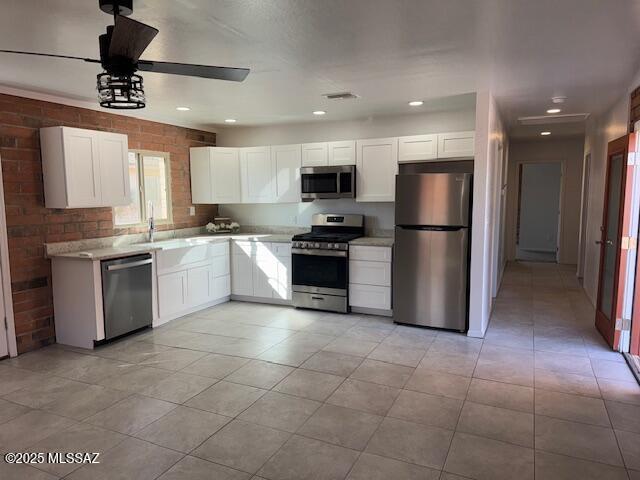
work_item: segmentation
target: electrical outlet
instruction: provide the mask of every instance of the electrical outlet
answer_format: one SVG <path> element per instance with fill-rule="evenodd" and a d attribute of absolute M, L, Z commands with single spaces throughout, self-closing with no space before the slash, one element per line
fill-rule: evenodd
<path fill-rule="evenodd" d="M 189 212 L 190 216 L 195 216 L 195 206 L 190 206 L 189 208 Z"/>

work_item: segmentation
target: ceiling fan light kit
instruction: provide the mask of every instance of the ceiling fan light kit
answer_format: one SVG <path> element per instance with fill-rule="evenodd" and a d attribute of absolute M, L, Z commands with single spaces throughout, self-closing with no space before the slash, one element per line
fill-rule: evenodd
<path fill-rule="evenodd" d="M 137 109 L 144 108 L 146 104 L 145 94 L 143 87 L 143 80 L 141 76 L 136 74 L 126 75 L 116 75 L 105 72 L 97 75 L 97 83 L 98 99 L 101 106 L 105 108 L 118 109 Z"/>
<path fill-rule="evenodd" d="M 8 53 L 78 60 L 90 63 L 100 63 L 105 71 L 97 76 L 98 101 L 102 107 L 113 109 L 138 109 L 146 107 L 146 102 L 142 77 L 135 72 L 139 70 L 151 72 L 240 82 L 244 80 L 251 70 L 240 68 L 140 60 L 141 55 L 158 33 L 158 29 L 126 17 L 133 12 L 133 0 L 99 0 L 99 6 L 102 11 L 114 17 L 114 25 L 108 26 L 105 33 L 99 36 L 100 59 L 14 50 L 0 50 L 0 53 Z"/>

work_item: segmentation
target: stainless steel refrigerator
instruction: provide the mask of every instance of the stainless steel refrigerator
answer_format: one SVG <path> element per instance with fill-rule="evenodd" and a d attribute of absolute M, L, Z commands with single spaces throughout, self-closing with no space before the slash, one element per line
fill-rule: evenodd
<path fill-rule="evenodd" d="M 394 262 L 393 267 L 394 320 L 398 323 L 410 324 L 463 331 L 467 331 L 470 230 L 470 213 L 472 182 L 472 173 L 424 173 L 420 174 L 401 174 L 396 176 L 395 235 Z"/>

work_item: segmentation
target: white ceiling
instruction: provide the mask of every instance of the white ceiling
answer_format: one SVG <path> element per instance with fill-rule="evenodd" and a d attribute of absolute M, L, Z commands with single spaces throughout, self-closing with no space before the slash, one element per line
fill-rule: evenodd
<path fill-rule="evenodd" d="M 491 87 L 513 136 L 537 134 L 539 127 L 528 130 L 516 126 L 518 117 L 544 114 L 553 95 L 567 95 L 563 113 L 600 113 L 614 101 L 626 87 L 640 60 L 640 0 L 172 0 L 134 0 L 134 18 L 159 28 L 160 32 L 144 55 L 144 59 L 248 67 L 252 70 L 245 83 L 237 83 L 143 73 L 149 106 L 139 116 L 182 125 L 213 129 L 227 118 L 238 118 L 237 126 L 349 119 L 408 112 L 407 100 L 453 96 Z M 97 37 L 113 19 L 98 10 L 98 0 L 3 0 L 0 22 L 0 48 L 26 50 L 97 58 Z M 81 100 L 95 102 L 95 77 L 100 67 L 80 62 L 0 54 L 0 84 Z M 327 101 L 321 94 L 350 90 L 361 97 L 350 101 Z M 320 108 L 329 112 L 323 118 L 314 118 L 310 113 Z M 577 133 L 569 128 L 553 127 L 558 134 Z M 178 105 L 190 106 L 191 112 L 176 112 Z"/>

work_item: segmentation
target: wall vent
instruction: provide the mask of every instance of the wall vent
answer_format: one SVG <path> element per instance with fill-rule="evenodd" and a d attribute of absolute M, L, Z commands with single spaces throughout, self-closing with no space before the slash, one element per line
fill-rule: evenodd
<path fill-rule="evenodd" d="M 323 94 L 322 96 L 330 100 L 341 100 L 354 99 L 358 98 L 358 96 L 350 92 L 341 92 L 337 93 Z"/>
<path fill-rule="evenodd" d="M 579 113 L 577 114 L 546 115 L 542 116 L 520 117 L 519 116 L 518 121 L 521 125 L 543 125 L 556 124 L 575 123 L 584 122 L 588 118 L 589 114 L 587 113 Z"/>

